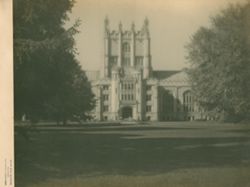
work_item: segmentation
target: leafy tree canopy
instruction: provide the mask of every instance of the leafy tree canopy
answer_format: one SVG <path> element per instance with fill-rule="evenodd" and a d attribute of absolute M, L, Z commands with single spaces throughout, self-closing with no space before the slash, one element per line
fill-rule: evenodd
<path fill-rule="evenodd" d="M 71 10 L 74 4 L 74 0 L 14 0 L 14 86 L 15 118 L 19 119 L 23 114 L 28 115 L 30 119 L 36 120 L 41 119 L 53 119 L 65 121 L 73 116 L 86 117 L 85 113 L 94 107 L 94 102 L 93 95 L 90 84 L 87 79 L 79 64 L 75 58 L 76 50 L 74 46 L 75 42 L 73 36 L 78 32 L 77 28 L 80 23 L 77 21 L 68 31 L 64 27 L 64 23 L 69 19 L 68 14 Z"/>
<path fill-rule="evenodd" d="M 191 40 L 187 46 L 188 55 L 187 57 L 188 61 L 191 65 L 189 72 L 194 91 L 198 99 L 199 103 L 209 111 L 213 111 L 228 119 L 238 120 L 250 118 L 250 66 L 250 3 L 243 4 L 235 4 L 229 6 L 211 19 L 210 28 L 202 27 L 192 36 Z"/>

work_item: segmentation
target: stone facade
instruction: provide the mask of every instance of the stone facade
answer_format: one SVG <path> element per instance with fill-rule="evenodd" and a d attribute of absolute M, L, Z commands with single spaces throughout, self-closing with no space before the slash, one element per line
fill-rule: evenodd
<path fill-rule="evenodd" d="M 187 74 L 183 71 L 153 71 L 151 60 L 149 22 L 146 18 L 141 29 L 136 31 L 133 22 L 129 30 L 123 30 L 121 22 L 117 31 L 111 31 L 109 27 L 109 20 L 106 18 L 104 22 L 104 59 L 103 66 L 101 71 L 87 71 L 86 74 L 91 82 L 92 89 L 96 97 L 96 107 L 91 113 L 94 120 L 118 120 L 125 119 L 158 121 L 159 120 L 178 120 L 197 119 L 201 118 L 201 110 L 196 105 L 194 101 L 188 80 Z"/>

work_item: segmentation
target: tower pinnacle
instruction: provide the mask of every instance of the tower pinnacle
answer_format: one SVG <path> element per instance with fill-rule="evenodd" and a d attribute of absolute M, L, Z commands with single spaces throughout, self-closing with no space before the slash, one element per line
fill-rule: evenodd
<path fill-rule="evenodd" d="M 105 35 L 108 34 L 109 30 L 109 20 L 107 16 L 106 16 L 104 20 L 104 29 Z"/>
<path fill-rule="evenodd" d="M 147 27 L 149 26 L 149 21 L 147 17 L 146 17 L 144 21 L 144 26 Z"/>
<path fill-rule="evenodd" d="M 135 29 L 135 23 L 133 21 L 131 25 L 131 29 L 134 33 Z"/>
<path fill-rule="evenodd" d="M 148 38 L 149 36 L 149 21 L 147 17 L 146 17 L 144 21 L 143 28 L 142 29 L 144 33 L 145 33 Z"/>
<path fill-rule="evenodd" d="M 122 32 L 122 24 L 120 20 L 119 25 L 119 31 Z"/>

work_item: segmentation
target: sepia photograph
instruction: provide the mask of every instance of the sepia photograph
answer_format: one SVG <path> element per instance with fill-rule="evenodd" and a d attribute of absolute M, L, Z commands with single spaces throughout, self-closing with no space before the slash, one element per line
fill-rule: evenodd
<path fill-rule="evenodd" d="M 0 186 L 7 187 L 184 187 L 250 187 L 250 26 L 250 1 L 244 0 L 101 0 L 3 0 L 0 10 L 11 10 L 3 20 L 10 25 L 1 37 L 8 44 L 7 49 L 10 53 L 1 64 L 1 89 L 6 90 L 1 95 L 1 105 L 9 109 L 1 109 L 1 118 L 10 120 L 1 120 L 1 146 L 5 152 L 1 157 L 2 180 Z M 7 52 L 1 52 L 1 59 L 6 56 Z M 7 75 L 9 82 L 3 80 Z"/>

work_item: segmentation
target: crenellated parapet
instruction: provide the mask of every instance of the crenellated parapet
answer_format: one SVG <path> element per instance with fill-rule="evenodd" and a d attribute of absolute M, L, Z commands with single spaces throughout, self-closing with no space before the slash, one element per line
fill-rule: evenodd
<path fill-rule="evenodd" d="M 109 37 L 109 20 L 107 16 L 106 15 L 104 22 L 104 36 L 105 38 Z"/>
<path fill-rule="evenodd" d="M 149 22 L 148 18 L 145 18 L 144 23 L 142 29 L 143 35 L 144 37 L 149 39 L 150 38 L 149 27 Z"/>
<path fill-rule="evenodd" d="M 123 39 L 132 39 L 133 33 L 135 37 L 135 39 L 143 41 L 141 40 L 144 40 L 146 38 L 150 37 L 149 36 L 148 34 L 141 30 L 136 31 L 126 30 L 122 32 L 122 35 Z M 108 37 L 111 39 L 118 39 L 119 37 L 120 32 L 115 30 L 110 31 L 108 33 Z"/>

